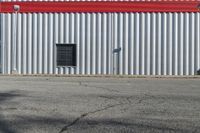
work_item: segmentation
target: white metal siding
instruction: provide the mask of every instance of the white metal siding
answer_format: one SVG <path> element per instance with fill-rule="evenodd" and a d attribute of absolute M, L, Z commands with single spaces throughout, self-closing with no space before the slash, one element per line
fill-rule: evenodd
<path fill-rule="evenodd" d="M 17 72 L 20 74 L 114 74 L 112 73 L 121 74 L 160 75 L 194 75 L 199 68 L 200 70 L 200 22 L 200 13 L 22 13 L 18 14 L 17 33 L 17 53 L 16 57 L 17 61 Z M 8 13 L 3 13 L 2 16 L 2 53 L 2 62 L 3 66 L 2 71 L 5 74 L 10 74 L 14 66 L 12 56 L 14 14 Z M 55 43 L 73 43 L 77 44 L 77 67 L 56 67 Z M 121 50 L 118 54 L 113 52 L 113 50 L 121 47 Z"/>

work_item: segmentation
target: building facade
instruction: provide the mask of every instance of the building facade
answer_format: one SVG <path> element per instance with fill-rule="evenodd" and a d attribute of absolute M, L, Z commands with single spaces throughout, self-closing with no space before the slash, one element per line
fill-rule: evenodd
<path fill-rule="evenodd" d="M 91 2 L 75 2 L 76 4 L 65 2 L 59 4 L 59 2 L 51 2 L 45 9 L 44 3 L 40 2 L 2 2 L 1 19 L 1 72 L 4 74 L 66 74 L 92 75 L 110 75 L 114 74 L 127 75 L 195 75 L 200 68 L 200 15 L 198 7 L 198 0 L 191 2 L 115 2 L 108 2 L 108 5 L 113 7 L 106 7 L 105 2 L 95 2 L 99 6 L 95 8 L 90 6 Z M 41 8 L 36 8 L 38 3 L 40 3 Z M 13 9 L 15 5 L 20 9 Z M 121 3 L 121 7 L 116 5 Z"/>

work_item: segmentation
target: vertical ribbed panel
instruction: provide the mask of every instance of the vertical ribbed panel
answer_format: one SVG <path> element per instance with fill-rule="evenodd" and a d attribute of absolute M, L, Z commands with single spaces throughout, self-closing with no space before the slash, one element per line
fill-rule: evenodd
<path fill-rule="evenodd" d="M 199 68 L 200 70 L 200 42 L 199 37 L 200 33 L 200 13 L 19 13 L 17 16 L 17 38 L 16 61 L 17 73 L 22 74 L 118 74 L 163 75 L 194 75 Z M 2 43 L 2 72 L 5 74 L 9 74 L 13 71 L 12 47 L 14 43 L 14 14 L 6 13 L 1 14 L 2 24 L 2 35 L 1 33 Z M 77 67 L 56 67 L 56 43 L 64 43 L 77 44 Z"/>
<path fill-rule="evenodd" d="M 2 34 L 1 36 L 2 28 L 2 20 L 1 22 L 2 18 L 2 15 L 0 13 L 0 53 L 1 51 L 0 56 L 0 74 L 2 71 L 2 59 L 1 61 L 2 57 L 1 59 L 2 55 L 2 44 L 1 46 L 2 40 Z"/>
<path fill-rule="evenodd" d="M 111 37 L 111 14 L 103 13 L 26 13 L 18 14 L 17 31 L 17 72 L 20 74 L 111 74 L 111 64 L 110 66 L 112 54 L 110 39 Z M 11 52 L 13 37 L 13 27 L 14 23 L 13 18 L 14 14 L 3 14 L 3 44 L 5 51 L 3 61 L 5 61 L 4 73 L 10 74 L 12 72 L 11 59 Z M 56 67 L 56 43 L 77 44 L 77 67 Z"/>

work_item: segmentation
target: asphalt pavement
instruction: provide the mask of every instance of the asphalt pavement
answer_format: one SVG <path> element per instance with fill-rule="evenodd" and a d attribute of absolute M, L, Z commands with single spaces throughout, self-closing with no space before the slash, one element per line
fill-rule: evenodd
<path fill-rule="evenodd" d="M 57 77 L 25 76 L 0 76 L 0 132 L 3 133 L 133 133 L 200 133 L 200 78 L 130 78 L 108 77 Z"/>

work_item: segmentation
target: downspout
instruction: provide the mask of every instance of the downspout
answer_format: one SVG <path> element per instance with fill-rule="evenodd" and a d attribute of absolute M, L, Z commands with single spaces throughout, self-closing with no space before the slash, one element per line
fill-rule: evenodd
<path fill-rule="evenodd" d="M 13 7 L 14 13 L 15 11 L 14 16 L 14 20 L 13 24 L 14 22 L 13 27 L 13 43 L 12 56 L 13 54 L 12 59 L 13 66 L 12 69 L 12 74 L 17 74 L 16 62 L 17 54 L 16 56 L 16 51 L 17 37 L 17 31 L 18 17 L 18 11 L 20 10 L 20 6 L 18 5 L 14 5 Z"/>

